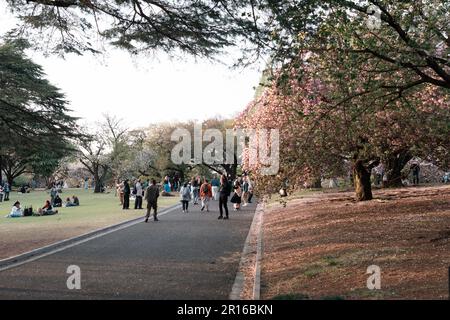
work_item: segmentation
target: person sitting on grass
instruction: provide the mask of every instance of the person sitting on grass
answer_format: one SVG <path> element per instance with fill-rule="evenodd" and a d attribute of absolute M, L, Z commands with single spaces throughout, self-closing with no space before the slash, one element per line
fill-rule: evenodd
<path fill-rule="evenodd" d="M 24 185 L 22 185 L 19 191 L 19 193 L 25 194 L 25 193 L 29 193 L 29 191 L 27 192 L 27 187 Z"/>
<path fill-rule="evenodd" d="M 16 201 L 13 206 L 11 211 L 9 215 L 5 216 L 8 218 L 23 217 L 23 210 L 21 209 L 20 202 L 18 201 Z"/>
<path fill-rule="evenodd" d="M 78 197 L 75 195 L 74 194 L 72 198 L 72 202 L 75 206 L 79 206 L 80 204 Z"/>
<path fill-rule="evenodd" d="M 72 207 L 79 206 L 79 201 L 78 197 L 74 195 L 72 198 L 72 200 L 69 198 L 66 199 L 66 202 L 65 207 Z"/>
<path fill-rule="evenodd" d="M 67 199 L 66 197 L 66 201 L 64 206 L 67 207 L 73 207 L 74 205 L 71 200 L 69 196 Z"/>
<path fill-rule="evenodd" d="M 55 207 L 62 207 L 62 200 L 58 194 L 57 194 L 54 200 L 53 205 Z"/>
<path fill-rule="evenodd" d="M 38 211 L 38 215 L 44 216 L 47 215 L 53 215 L 58 213 L 58 210 L 53 210 L 53 208 L 49 200 L 46 200 L 44 207 L 40 208 Z"/>

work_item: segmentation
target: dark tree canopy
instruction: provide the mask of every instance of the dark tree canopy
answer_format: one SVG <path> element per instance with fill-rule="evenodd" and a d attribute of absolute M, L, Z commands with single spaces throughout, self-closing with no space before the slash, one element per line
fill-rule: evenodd
<path fill-rule="evenodd" d="M 37 42 L 42 46 L 59 53 L 70 52 L 81 54 L 86 51 L 97 52 L 99 47 L 96 43 L 98 36 L 115 46 L 126 49 L 133 53 L 157 49 L 172 53 L 177 49 L 195 55 L 210 56 L 225 47 L 233 45 L 237 37 L 245 35 L 255 26 L 245 19 L 241 18 L 243 8 L 248 1 L 241 2 L 214 0 L 189 0 L 185 1 L 165 0 L 95 0 L 7 0 L 9 6 L 15 15 L 19 17 L 24 24 L 10 32 L 11 37 L 31 37 L 42 40 Z"/>
<path fill-rule="evenodd" d="M 51 84 L 44 78 L 45 74 L 42 68 L 24 55 L 27 44 L 19 42 L 0 44 L 0 125 L 3 133 L 0 141 L 2 148 L 6 145 L 31 144 L 42 143 L 46 139 L 57 136 L 61 139 L 67 137 L 78 137 L 76 118 L 69 115 L 64 94 L 56 87 Z"/>

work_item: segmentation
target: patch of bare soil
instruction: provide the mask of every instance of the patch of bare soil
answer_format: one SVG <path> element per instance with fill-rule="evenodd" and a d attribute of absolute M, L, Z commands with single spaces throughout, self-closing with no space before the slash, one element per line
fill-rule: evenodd
<path fill-rule="evenodd" d="M 324 193 L 288 202 L 286 209 L 280 205 L 272 206 L 264 213 L 264 252 L 262 268 L 262 299 L 294 299 L 298 298 L 321 299 L 449 299 L 448 272 L 450 265 L 450 186 L 431 186 L 381 190 L 374 191 L 375 200 L 365 202 L 354 202 L 352 193 Z M 371 290 L 367 289 L 367 267 L 374 264 L 381 268 L 381 290 Z"/>

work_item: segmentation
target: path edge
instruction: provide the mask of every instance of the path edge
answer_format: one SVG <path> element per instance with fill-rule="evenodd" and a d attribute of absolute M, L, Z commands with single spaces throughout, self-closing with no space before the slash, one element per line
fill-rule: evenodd
<path fill-rule="evenodd" d="M 241 300 L 244 289 L 245 278 L 244 269 L 248 261 L 255 260 L 254 265 L 254 270 L 251 281 L 253 285 L 252 294 L 252 300 L 259 300 L 260 298 L 261 265 L 262 255 L 263 233 L 263 218 L 265 206 L 264 200 L 257 205 L 250 229 L 247 236 L 241 256 L 239 266 L 231 292 L 229 296 L 229 300 Z"/>

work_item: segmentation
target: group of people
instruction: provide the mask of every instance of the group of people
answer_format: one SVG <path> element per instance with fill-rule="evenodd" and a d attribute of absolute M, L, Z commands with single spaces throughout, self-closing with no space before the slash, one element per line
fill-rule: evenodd
<path fill-rule="evenodd" d="M 44 216 L 58 214 L 58 210 L 55 210 L 52 205 L 50 201 L 51 200 L 47 200 L 42 208 L 39 208 L 37 212 L 33 212 L 33 207 L 22 209 L 20 201 L 16 201 L 13 206 L 10 213 L 5 217 L 9 218 L 13 218 L 31 216 Z"/>
<path fill-rule="evenodd" d="M 176 176 L 165 176 L 164 180 L 163 181 L 163 188 L 164 192 L 168 193 L 171 192 L 176 192 L 180 190 L 180 179 L 178 175 L 174 175 Z"/>
<path fill-rule="evenodd" d="M 51 215 L 58 214 L 58 210 L 54 209 L 60 207 L 75 207 L 80 205 L 79 198 L 75 195 L 71 196 L 73 198 L 67 197 L 64 204 L 59 194 L 62 190 L 55 184 L 53 184 L 49 191 L 50 195 L 50 200 L 46 200 L 43 207 L 39 208 L 37 212 L 33 212 L 33 208 L 31 206 L 28 208 L 22 209 L 20 201 L 16 201 L 13 206 L 10 213 L 5 217 L 10 218 L 32 216 L 46 216 Z"/>
<path fill-rule="evenodd" d="M 251 202 L 253 195 L 253 188 L 248 175 L 240 176 L 233 181 L 225 173 L 219 177 L 215 176 L 210 182 L 207 178 L 202 178 L 198 176 L 193 178 L 189 181 L 182 184 L 178 187 L 179 179 L 174 180 L 175 186 L 171 184 L 171 179 L 166 176 L 162 182 L 161 187 L 157 185 L 156 180 L 147 180 L 143 182 L 139 178 L 132 181 L 128 179 L 116 181 L 116 196 L 119 197 L 120 203 L 124 211 L 130 209 L 130 198 L 134 197 L 134 209 L 137 210 L 143 209 L 143 202 L 146 201 L 147 207 L 146 221 L 147 223 L 153 209 L 153 220 L 158 222 L 157 213 L 157 202 L 161 191 L 168 192 L 179 189 L 180 198 L 183 213 L 189 213 L 189 203 L 191 202 L 195 205 L 201 204 L 201 211 L 209 212 L 209 205 L 211 200 L 219 201 L 219 219 L 229 219 L 228 198 L 233 194 L 230 200 L 233 205 L 235 211 L 241 210 L 241 206 L 246 206 Z"/>
<path fill-rule="evenodd" d="M 201 201 L 201 211 L 209 212 L 209 204 L 212 199 L 219 202 L 219 210 L 220 214 L 218 219 L 229 219 L 228 199 L 233 191 L 233 194 L 229 202 L 233 203 L 234 210 L 237 211 L 241 209 L 241 205 L 246 206 L 251 202 L 253 195 L 253 188 L 249 177 L 245 175 L 239 177 L 233 181 L 225 174 L 222 174 L 219 179 L 216 175 L 209 183 L 209 180 L 205 178 L 203 180 L 199 177 L 195 177 L 189 182 L 184 183 L 180 190 L 180 195 L 182 206 L 182 212 L 187 213 L 189 209 L 189 203 L 192 199 L 193 204 L 196 205 Z"/>
<path fill-rule="evenodd" d="M 139 210 L 143 209 L 143 201 L 146 200 L 147 204 L 147 210 L 146 221 L 147 223 L 151 213 L 152 208 L 154 213 L 153 215 L 154 221 L 158 221 L 157 214 L 157 202 L 160 192 L 155 180 L 150 181 L 149 179 L 144 182 L 139 179 L 134 180 L 130 185 L 130 180 L 126 179 L 121 182 L 119 179 L 116 183 L 116 196 L 118 196 L 123 210 L 128 210 L 130 207 L 130 199 L 132 195 L 135 199 L 134 204 L 134 209 Z"/>
<path fill-rule="evenodd" d="M 116 196 L 118 196 L 120 201 L 120 205 L 122 206 L 124 210 L 128 210 L 130 206 L 130 198 L 132 195 L 135 199 L 135 209 L 142 209 L 142 205 L 143 201 L 144 193 L 146 189 L 150 184 L 150 180 L 144 181 L 146 182 L 141 182 L 141 179 L 137 179 L 133 181 L 131 185 L 133 185 L 133 189 L 130 187 L 130 180 L 126 179 L 121 182 L 119 179 L 116 184 Z"/>
<path fill-rule="evenodd" d="M 75 207 L 80 205 L 79 199 L 77 196 L 73 195 L 72 198 L 68 197 L 66 199 L 64 203 L 63 202 L 62 198 L 58 195 L 57 194 L 53 201 L 53 206 L 56 207 Z"/>

